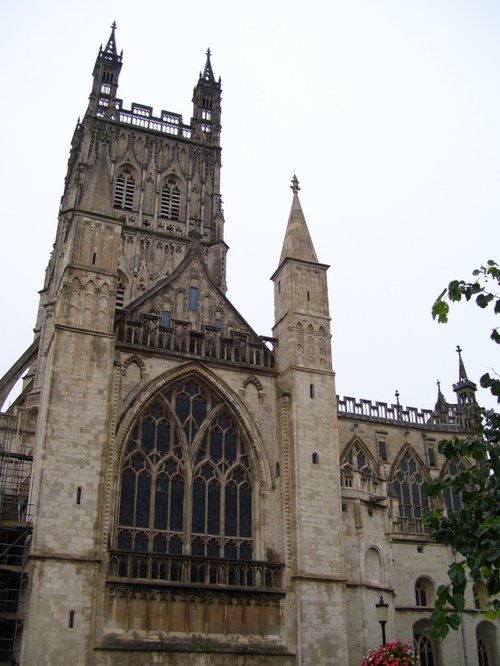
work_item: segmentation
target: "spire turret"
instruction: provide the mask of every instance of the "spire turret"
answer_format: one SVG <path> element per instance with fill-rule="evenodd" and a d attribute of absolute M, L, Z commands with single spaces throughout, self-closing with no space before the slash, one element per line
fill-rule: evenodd
<path fill-rule="evenodd" d="M 122 67 L 122 52 L 118 55 L 116 44 L 115 32 L 117 27 L 115 22 L 113 22 L 109 38 L 104 49 L 100 47 L 93 72 L 93 85 L 89 100 L 88 114 L 100 116 L 113 117 L 116 111 L 116 99 L 119 75 Z"/>
<path fill-rule="evenodd" d="M 206 52 L 206 61 L 204 69 L 200 72 L 198 82 L 193 92 L 193 112 L 192 125 L 196 135 L 196 131 L 201 132 L 201 136 L 210 143 L 218 145 L 220 141 L 221 99 L 221 79 L 216 81 L 213 71 L 211 61 L 211 52 L 209 47 Z"/>
<path fill-rule="evenodd" d="M 293 194 L 292 204 L 279 263 L 281 265 L 285 259 L 295 259 L 317 263 L 318 259 L 311 239 L 299 199 L 298 193 L 300 189 L 299 182 L 295 174 L 293 175 L 291 187 Z"/>
<path fill-rule="evenodd" d="M 477 387 L 475 383 L 468 379 L 467 373 L 465 367 L 462 357 L 462 349 L 458 345 L 456 349 L 459 357 L 459 378 L 457 383 L 453 387 L 454 392 L 457 394 L 458 402 L 459 406 L 470 406 L 475 404 L 475 394 Z"/>
<path fill-rule="evenodd" d="M 216 84 L 215 78 L 213 72 L 211 62 L 211 51 L 209 47 L 206 52 L 206 63 L 202 74 L 200 71 L 200 81 L 208 82 L 212 84 Z"/>

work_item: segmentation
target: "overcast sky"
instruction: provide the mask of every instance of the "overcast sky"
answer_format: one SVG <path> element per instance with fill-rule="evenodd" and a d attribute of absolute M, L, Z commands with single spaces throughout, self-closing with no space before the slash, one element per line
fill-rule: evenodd
<path fill-rule="evenodd" d="M 499 259 L 500 177 L 500 3 L 493 0 L 281 0 L 168 2 L 164 0 L 134 1 L 4 0 L 0 5 L 1 106 L 0 192 L 2 204 L 0 248 L 3 323 L 0 335 L 0 374 L 7 370 L 32 340 L 38 297 L 55 232 L 71 138 L 78 117 L 85 113 L 96 54 L 109 35 L 111 21 L 117 20 L 117 45 L 124 53 L 118 93 L 127 109 L 133 101 L 183 114 L 186 123 L 192 115 L 191 95 L 210 45 L 215 76 L 223 78 L 222 185 L 228 245 L 228 296 L 258 333 L 270 336 L 273 323 L 272 274 L 277 266 L 291 202 L 290 180 L 295 169 L 301 188 L 301 202 L 320 262 L 330 264 L 329 277 L 334 363 L 339 394 L 393 403 L 396 388 L 404 405 L 433 407 L 438 379 L 449 402 L 459 369 L 455 346 L 460 343 L 470 379 L 476 380 L 490 367 L 500 371 L 497 346 L 488 339 L 494 319 L 470 304 L 454 306 L 448 327 L 431 321 L 431 303 L 452 278 L 468 278 L 475 267 L 490 258 Z M 479 401 L 493 404 L 483 392 Z"/>

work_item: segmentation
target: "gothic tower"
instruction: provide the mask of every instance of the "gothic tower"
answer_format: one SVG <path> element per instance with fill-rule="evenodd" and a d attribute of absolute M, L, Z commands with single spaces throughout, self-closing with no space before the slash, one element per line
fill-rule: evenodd
<path fill-rule="evenodd" d="M 164 110 L 157 117 L 150 106 L 133 103 L 129 111 L 117 96 L 122 57 L 117 53 L 114 24 L 108 42 L 97 55 L 88 109 L 74 131 L 54 247 L 40 301 L 35 341 L 22 363 L 32 363 L 16 408 L 28 411 L 34 434 L 32 487 L 33 525 L 28 558 L 24 631 L 18 631 L 20 663 L 29 666 L 40 664 L 40 655 L 53 666 L 76 664 L 223 663 L 225 653 L 245 655 L 246 663 L 293 663 L 283 612 L 284 587 L 283 528 L 275 471 L 279 456 L 276 434 L 275 378 L 277 374 L 273 339 L 259 337 L 226 298 L 224 224 L 220 192 L 220 119 L 221 83 L 213 75 L 210 52 L 194 89 L 192 121 L 186 125 L 180 115 Z"/>
<path fill-rule="evenodd" d="M 300 618 L 297 628 L 297 663 L 310 666 L 347 663 L 346 628 L 344 614 L 344 584 L 340 499 L 339 450 L 337 432 L 335 378 L 332 368 L 327 278 L 326 273 L 328 266 L 319 263 L 300 204 L 298 179 L 294 176 L 292 182 L 293 200 L 278 268 L 272 277 L 274 282 L 275 322 L 273 332 L 278 341 L 279 384 L 282 406 L 280 443 L 284 469 L 287 514 L 286 533 L 286 563 L 289 570 L 289 589 L 294 592 L 288 598 L 290 615 Z"/>

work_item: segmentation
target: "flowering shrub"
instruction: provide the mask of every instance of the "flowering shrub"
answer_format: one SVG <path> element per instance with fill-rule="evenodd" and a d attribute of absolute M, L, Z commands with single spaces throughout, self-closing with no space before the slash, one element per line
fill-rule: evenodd
<path fill-rule="evenodd" d="M 418 658 L 414 651 L 413 643 L 403 643 L 398 640 L 386 644 L 370 651 L 367 656 L 362 659 L 361 666 L 417 666 L 419 662 Z"/>

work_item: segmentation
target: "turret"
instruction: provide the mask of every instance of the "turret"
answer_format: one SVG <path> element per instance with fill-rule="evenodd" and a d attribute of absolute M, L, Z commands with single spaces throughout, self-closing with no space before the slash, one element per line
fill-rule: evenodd
<path fill-rule="evenodd" d="M 211 51 L 207 48 L 205 68 L 200 73 L 198 82 L 193 91 L 193 116 L 191 124 L 194 130 L 200 131 L 209 143 L 219 145 L 220 141 L 221 99 L 221 78 L 217 82 L 214 76 L 211 63 Z"/>
<path fill-rule="evenodd" d="M 330 337 L 330 323 L 327 280 L 327 265 L 319 263 L 309 232 L 298 195 L 300 189 L 298 180 L 294 174 L 291 187 L 293 194 L 292 204 L 284 239 L 278 268 L 271 279 L 275 282 L 275 324 L 274 337 L 283 336 L 279 348 L 279 363 L 281 372 L 294 365 L 331 370 Z"/>
<path fill-rule="evenodd" d="M 457 401 L 459 406 L 468 407 L 472 406 L 476 404 L 475 394 L 477 387 L 475 383 L 468 379 L 464 363 L 461 355 L 462 349 L 457 345 L 457 352 L 459 356 L 459 378 L 457 383 L 453 385 L 453 389 L 457 396 Z"/>
<path fill-rule="evenodd" d="M 100 47 L 93 71 L 93 84 L 91 93 L 89 97 L 89 104 L 87 113 L 91 115 L 114 117 L 116 110 L 116 101 L 119 75 L 122 67 L 122 52 L 118 56 L 115 37 L 116 22 L 112 22 L 111 33 L 105 48 Z"/>
<path fill-rule="evenodd" d="M 477 387 L 475 383 L 468 379 L 464 363 L 461 355 L 462 349 L 457 345 L 457 352 L 459 356 L 459 378 L 457 383 L 453 385 L 453 391 L 457 394 L 458 412 L 462 427 L 469 429 L 473 429 L 474 425 L 476 402 L 475 394 Z"/>

